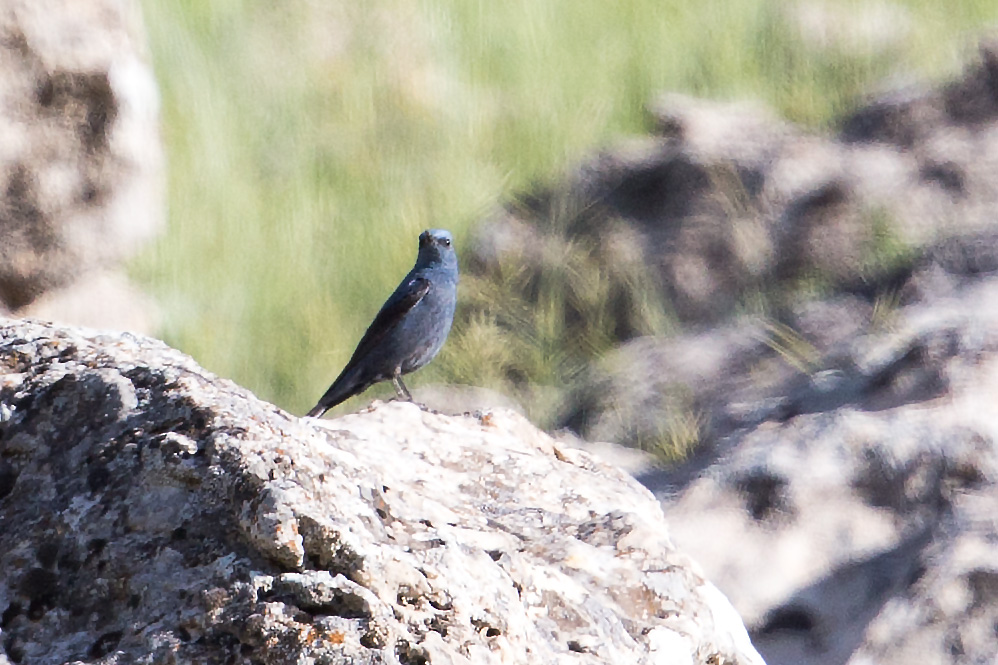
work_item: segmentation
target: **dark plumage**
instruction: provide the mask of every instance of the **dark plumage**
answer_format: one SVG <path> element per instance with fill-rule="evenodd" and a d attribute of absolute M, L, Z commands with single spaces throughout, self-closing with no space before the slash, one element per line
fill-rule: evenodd
<path fill-rule="evenodd" d="M 321 416 L 325 411 L 381 381 L 391 380 L 399 398 L 411 401 L 411 397 L 400 376 L 420 368 L 432 360 L 443 346 L 451 327 L 456 304 L 456 290 L 458 279 L 457 259 L 451 234 L 447 230 L 431 229 L 419 235 L 419 248 L 415 266 L 387 300 L 362 338 L 351 358 L 338 377 L 307 416 Z"/>

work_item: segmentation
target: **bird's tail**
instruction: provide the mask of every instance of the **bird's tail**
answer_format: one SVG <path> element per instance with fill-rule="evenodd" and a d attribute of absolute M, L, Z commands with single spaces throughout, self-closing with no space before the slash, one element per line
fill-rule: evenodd
<path fill-rule="evenodd" d="M 320 417 L 331 407 L 324 406 L 321 402 L 318 404 L 306 414 L 306 417 Z"/>
<path fill-rule="evenodd" d="M 314 407 L 307 413 L 305 417 L 318 417 L 322 415 L 328 410 L 366 389 L 371 383 L 358 383 L 355 371 L 348 366 L 344 371 L 329 388 Z"/>

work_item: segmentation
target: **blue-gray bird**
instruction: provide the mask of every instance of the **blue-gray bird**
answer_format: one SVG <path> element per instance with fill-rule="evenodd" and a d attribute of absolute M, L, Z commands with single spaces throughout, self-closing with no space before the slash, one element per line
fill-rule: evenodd
<path fill-rule="evenodd" d="M 456 304 L 458 265 L 451 234 L 447 230 L 431 229 L 420 234 L 416 264 L 387 300 L 362 338 L 348 363 L 314 408 L 308 412 L 307 417 L 321 416 L 329 409 L 381 381 L 391 380 L 399 399 L 413 400 L 402 380 L 402 376 L 422 367 L 435 357 L 445 342 L 451 327 Z"/>

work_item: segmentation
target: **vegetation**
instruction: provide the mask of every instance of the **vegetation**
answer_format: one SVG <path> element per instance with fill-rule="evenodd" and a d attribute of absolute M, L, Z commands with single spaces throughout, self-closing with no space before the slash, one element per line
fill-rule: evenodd
<path fill-rule="evenodd" d="M 461 247 L 474 223 L 495 206 L 540 183 L 552 181 L 591 150 L 647 129 L 646 104 L 662 91 L 679 91 L 712 98 L 760 98 L 791 119 L 820 129 L 889 77 L 937 77 L 954 73 L 997 10 L 994 0 L 906 0 L 880 6 L 887 18 L 878 32 L 837 35 L 836 20 L 820 19 L 808 30 L 793 3 L 764 0 L 685 2 L 678 0 L 511 0 L 505 3 L 458 0 L 390 0 L 374 4 L 305 0 L 269 3 L 246 0 L 143 0 L 145 19 L 162 94 L 163 134 L 169 157 L 169 230 L 160 242 L 135 263 L 134 272 L 163 303 L 163 336 L 211 369 L 253 389 L 259 395 L 299 414 L 312 405 L 350 355 L 366 325 L 414 259 L 417 233 L 432 226 L 452 229 Z M 447 346 L 439 362 L 415 375 L 413 383 L 439 378 L 488 385 L 491 356 L 533 353 L 527 382 L 550 383 L 563 380 L 561 328 L 539 329 L 533 349 L 512 349 L 489 328 L 470 320 L 458 342 Z M 824 3 L 846 24 L 871 5 L 861 0 Z M 550 297 L 577 297 L 581 312 L 599 319 L 608 311 L 591 294 L 554 294 Z M 599 354 L 601 324 L 592 338 L 571 340 Z M 606 293 L 610 282 L 593 275 L 592 294 Z M 649 326 L 663 326 L 662 314 L 649 305 Z"/>

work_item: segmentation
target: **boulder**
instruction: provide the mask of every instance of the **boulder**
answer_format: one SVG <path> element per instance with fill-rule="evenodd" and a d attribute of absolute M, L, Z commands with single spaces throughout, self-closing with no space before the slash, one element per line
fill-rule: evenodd
<path fill-rule="evenodd" d="M 298 418 L 205 371 L 188 357 L 155 340 L 128 334 L 106 334 L 21 320 L 4 320 L 0 339 L 0 645 L 12 663 L 237 662 L 272 663 L 575 663 L 762 664 L 737 614 L 726 599 L 672 543 L 658 501 L 632 478 L 586 453 L 557 443 L 511 410 L 451 416 L 403 403 L 376 404 L 363 412 L 330 421 Z"/>

